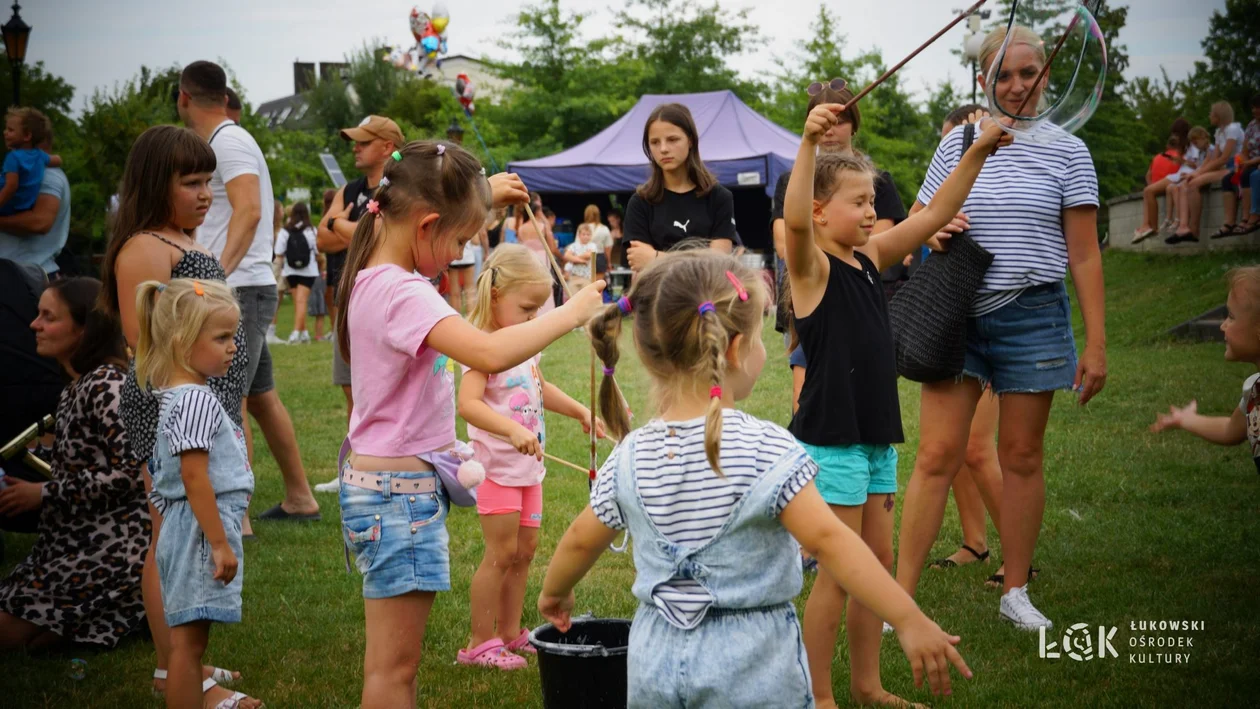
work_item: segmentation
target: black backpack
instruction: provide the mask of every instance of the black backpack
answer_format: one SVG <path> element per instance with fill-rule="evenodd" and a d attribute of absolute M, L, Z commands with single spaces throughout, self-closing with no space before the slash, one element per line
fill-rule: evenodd
<path fill-rule="evenodd" d="M 286 263 L 293 269 L 303 269 L 311 262 L 311 248 L 302 229 L 290 229 L 286 227 L 288 235 L 285 254 Z"/>

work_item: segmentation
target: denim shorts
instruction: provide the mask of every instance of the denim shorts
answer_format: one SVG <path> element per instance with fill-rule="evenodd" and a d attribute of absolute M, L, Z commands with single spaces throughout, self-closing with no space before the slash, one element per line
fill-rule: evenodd
<path fill-rule="evenodd" d="M 897 490 L 897 471 L 898 455 L 896 449 L 887 444 L 859 444 L 828 446 L 816 446 L 801 442 L 802 446 L 820 468 L 815 480 L 816 486 L 824 501 L 831 505 L 858 506 L 866 503 L 868 495 L 883 494 L 895 494 Z"/>
<path fill-rule="evenodd" d="M 710 609 L 701 624 L 688 631 L 672 626 L 654 606 L 640 605 L 630 630 L 627 664 L 628 709 L 664 709 L 705 706 L 722 707 L 752 707 L 811 708 L 815 706 L 800 625 L 791 602 L 762 609 L 736 610 Z"/>
<path fill-rule="evenodd" d="M 967 348 L 963 374 L 991 385 L 993 394 L 1045 392 L 1071 388 L 1074 382 L 1077 362 L 1069 299 L 1064 284 L 1060 282 L 1027 288 L 1013 301 L 993 312 L 967 320 Z"/>
<path fill-rule="evenodd" d="M 807 361 L 803 350 L 803 346 L 799 345 L 789 354 L 789 367 L 794 368 L 798 367 L 803 369 L 807 369 Z"/>
<path fill-rule="evenodd" d="M 437 592 L 450 590 L 448 534 L 445 524 L 450 505 L 439 484 L 437 492 L 413 495 L 391 493 L 387 483 L 384 491 L 373 491 L 342 483 L 339 496 L 343 538 L 350 557 L 363 577 L 363 597 L 370 599 L 394 597 L 413 591 Z M 432 471 L 418 472 L 377 472 L 392 478 L 419 479 L 436 476 Z"/>
<path fill-rule="evenodd" d="M 251 496 L 246 491 L 216 496 L 216 502 L 227 541 L 238 561 L 237 573 L 229 584 L 213 579 L 215 568 L 210 547 L 187 499 L 171 500 L 165 509 L 155 556 L 167 624 L 172 627 L 197 621 L 240 622 L 242 611 L 242 589 L 245 567 L 242 543 L 242 521 Z"/>
<path fill-rule="evenodd" d="M 244 286 L 234 289 L 241 309 L 241 318 L 245 329 L 248 352 L 247 397 L 263 394 L 274 389 L 274 382 L 271 357 L 266 342 L 266 332 L 275 315 L 278 304 L 278 295 L 276 286 Z"/>

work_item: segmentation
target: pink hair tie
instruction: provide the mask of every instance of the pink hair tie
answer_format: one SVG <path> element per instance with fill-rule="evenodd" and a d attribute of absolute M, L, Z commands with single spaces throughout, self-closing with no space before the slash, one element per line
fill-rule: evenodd
<path fill-rule="evenodd" d="M 632 304 L 628 297 L 622 296 L 615 302 L 623 315 L 629 315 L 632 311 Z"/>
<path fill-rule="evenodd" d="M 705 301 L 699 305 L 698 310 L 699 314 L 702 315 L 716 312 L 715 305 L 710 301 Z"/>
<path fill-rule="evenodd" d="M 436 149 L 436 156 L 440 156 L 444 155 L 446 148 L 445 144 L 439 143 Z"/>
<path fill-rule="evenodd" d="M 722 396 L 722 390 L 721 386 L 715 386 L 710 389 L 710 398 L 716 398 L 720 399 Z"/>
<path fill-rule="evenodd" d="M 738 278 L 733 272 L 728 270 L 725 274 L 728 279 L 736 289 L 739 300 L 743 301 L 747 301 L 749 296 L 746 290 Z"/>
<path fill-rule="evenodd" d="M 366 210 L 372 214 L 377 215 L 380 213 L 380 208 L 378 200 L 370 200 L 366 206 Z"/>

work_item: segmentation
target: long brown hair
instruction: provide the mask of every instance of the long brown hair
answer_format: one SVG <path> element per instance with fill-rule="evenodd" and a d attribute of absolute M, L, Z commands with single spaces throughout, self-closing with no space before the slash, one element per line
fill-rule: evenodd
<path fill-rule="evenodd" d="M 698 133 L 690 111 L 685 105 L 677 103 L 660 104 L 650 115 L 644 125 L 642 148 L 651 166 L 651 174 L 648 181 L 637 188 L 636 193 L 643 199 L 653 204 L 661 202 L 664 197 L 665 186 L 663 170 L 653 157 L 649 141 L 650 128 L 656 121 L 664 121 L 682 129 L 690 144 L 686 164 L 688 178 L 696 187 L 696 197 L 704 197 L 718 182 L 716 177 L 709 171 L 700 158 L 700 149 Z"/>
<path fill-rule="evenodd" d="M 284 225 L 286 229 L 293 231 L 301 231 L 311 226 L 310 219 L 310 210 L 308 205 L 304 202 L 297 202 L 290 207 L 290 213 L 287 221 Z"/>
<path fill-rule="evenodd" d="M 377 250 L 382 240 L 377 221 L 419 220 L 418 210 L 439 213 L 433 239 L 449 240 L 478 231 L 484 224 L 492 205 L 492 192 L 480 163 L 473 155 L 456 144 L 443 141 L 412 141 L 403 146 L 386 159 L 383 176 L 389 182 L 382 182 L 375 193 L 374 200 L 379 208 L 379 215 L 370 209 L 360 218 L 353 236 L 337 292 L 336 303 L 340 316 L 337 323 L 337 334 L 340 351 L 348 363 L 352 357 L 348 326 L 350 297 L 358 274 Z"/>
<path fill-rule="evenodd" d="M 734 257 L 703 249 L 665 253 L 637 276 L 625 297 L 633 314 L 633 335 L 639 356 L 653 380 L 654 396 L 663 409 L 672 393 L 690 386 L 710 390 L 710 403 L 706 413 L 705 448 L 708 463 L 721 476 L 719 460 L 722 425 L 721 399 L 711 388 L 721 386 L 727 365 L 726 352 L 733 337 L 742 334 L 747 342 L 753 337 L 760 320 L 765 296 L 761 278 Z M 588 329 L 596 352 L 608 373 L 619 362 L 619 340 L 624 314 L 620 304 L 609 304 L 589 322 Z M 629 431 L 629 419 L 611 376 L 605 374 L 599 391 L 600 409 L 612 435 L 622 439 Z M 712 310 L 699 308 L 705 302 L 712 303 Z M 742 291 L 736 288 L 733 278 L 741 284 Z M 747 294 L 747 300 L 740 300 L 741 291 Z"/>
<path fill-rule="evenodd" d="M 161 228 L 169 224 L 173 216 L 171 193 L 173 180 L 191 174 L 213 172 L 217 164 L 215 154 L 207 142 L 191 130 L 169 125 L 151 127 L 138 137 L 130 150 L 119 189 L 119 207 L 113 220 L 112 233 L 103 264 L 100 304 L 103 309 L 116 315 L 120 310 L 115 271 L 117 257 L 126 242 L 137 232 Z M 191 236 L 194 230 L 185 230 Z"/>

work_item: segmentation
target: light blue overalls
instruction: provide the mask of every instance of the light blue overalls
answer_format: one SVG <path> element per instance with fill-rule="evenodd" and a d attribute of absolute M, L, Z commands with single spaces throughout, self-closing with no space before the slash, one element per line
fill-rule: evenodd
<path fill-rule="evenodd" d="M 634 466 L 634 435 L 620 448 L 615 496 L 634 541 L 633 552 L 637 575 L 631 591 L 641 601 L 631 629 L 628 653 L 628 708 L 655 709 L 705 707 L 814 707 L 802 632 L 792 602 L 801 590 L 803 581 L 799 546 L 779 521 L 775 508 L 783 485 L 803 465 L 804 450 L 796 449 L 785 454 L 745 491 L 716 537 L 696 549 L 669 542 L 650 520 L 638 491 Z M 652 589 L 675 578 L 695 579 L 715 598 L 700 623 L 690 630 L 670 624 L 653 603 Z"/>

